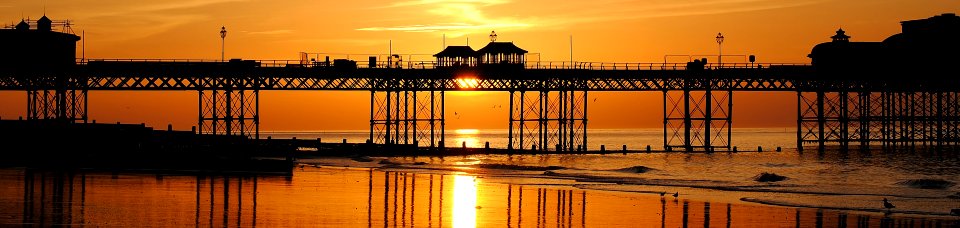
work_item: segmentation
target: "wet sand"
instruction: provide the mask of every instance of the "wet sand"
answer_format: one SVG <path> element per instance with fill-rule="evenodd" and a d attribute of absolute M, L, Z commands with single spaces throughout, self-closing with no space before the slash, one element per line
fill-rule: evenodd
<path fill-rule="evenodd" d="M 61 172 L 49 172 L 20 169 L 0 169 L 0 226 L 27 224 L 42 226 L 56 225 L 133 226 L 173 227 L 196 226 L 286 227 L 291 226 L 362 227 L 667 227 L 871 227 L 891 225 L 918 227 L 957 226 L 957 217 L 920 216 L 763 205 L 718 197 L 714 200 L 700 197 L 689 198 L 683 193 L 677 198 L 653 194 L 581 189 L 564 183 L 522 178 L 476 176 L 452 172 L 395 172 L 376 169 L 302 166 L 297 168 L 292 176 L 175 176 L 144 174 Z"/>

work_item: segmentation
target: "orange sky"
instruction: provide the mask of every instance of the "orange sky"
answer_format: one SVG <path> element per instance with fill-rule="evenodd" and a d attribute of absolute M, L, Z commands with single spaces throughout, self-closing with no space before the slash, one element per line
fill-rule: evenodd
<path fill-rule="evenodd" d="M 569 36 L 574 38 L 574 59 L 578 61 L 631 62 L 662 62 L 665 54 L 704 55 L 717 53 L 716 32 L 722 32 L 726 38 L 723 44 L 724 54 L 755 54 L 760 62 L 808 63 L 806 56 L 814 44 L 827 41 L 836 29 L 842 26 L 855 41 L 878 41 L 900 31 L 899 21 L 925 18 L 941 13 L 958 11 L 960 0 L 648 0 L 641 1 L 607 0 L 578 1 L 452 0 L 372 1 L 186 0 L 146 1 L 108 0 L 14 0 L 0 2 L 0 23 L 11 24 L 19 21 L 21 15 L 35 19 L 45 13 L 54 20 L 71 19 L 75 32 L 86 31 L 86 58 L 171 58 L 218 59 L 220 54 L 219 27 L 227 26 L 226 57 L 252 59 L 297 59 L 300 52 L 347 53 L 387 53 L 391 39 L 394 53 L 431 54 L 441 50 L 445 33 L 447 45 L 463 45 L 469 37 L 475 50 L 485 45 L 490 30 L 496 30 L 500 41 L 512 41 L 524 49 L 540 54 L 541 60 L 570 61 Z M 367 129 L 369 114 L 369 92 L 261 92 L 261 130 L 302 130 Z M 145 122 L 149 125 L 162 126 L 171 123 L 180 130 L 196 124 L 197 95 L 195 91 L 179 92 L 90 92 L 90 117 L 101 122 Z M 592 93 L 589 115 L 591 128 L 661 127 L 661 93 L 642 93 Z M 796 99 L 793 93 L 758 94 L 736 93 L 734 123 L 738 127 L 776 126 L 791 127 L 795 125 Z M 447 111 L 461 113 L 461 119 L 448 118 L 448 128 L 505 128 L 507 111 L 490 109 L 494 104 L 507 104 L 507 93 L 463 94 L 451 93 L 447 101 Z M 0 92 L 0 117 L 6 119 L 25 114 L 25 92 Z"/>

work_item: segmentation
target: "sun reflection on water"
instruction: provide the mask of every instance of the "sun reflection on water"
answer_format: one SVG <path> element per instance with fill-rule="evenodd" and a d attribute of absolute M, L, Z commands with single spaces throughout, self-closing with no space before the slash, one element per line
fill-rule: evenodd
<path fill-rule="evenodd" d="M 476 227 L 477 193 L 477 178 L 473 176 L 463 176 L 457 175 L 454 179 L 454 192 L 453 215 L 452 226 L 456 228 L 471 228 Z"/>
<path fill-rule="evenodd" d="M 453 141 L 457 143 L 456 147 L 458 147 L 479 148 L 483 146 L 480 141 L 478 136 L 479 130 L 475 129 L 455 129 L 456 136 Z"/>

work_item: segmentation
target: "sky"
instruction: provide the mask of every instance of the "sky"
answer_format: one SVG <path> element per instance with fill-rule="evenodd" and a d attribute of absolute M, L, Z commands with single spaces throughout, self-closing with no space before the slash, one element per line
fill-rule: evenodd
<path fill-rule="evenodd" d="M 362 57 L 370 54 L 401 53 L 413 57 L 407 60 L 428 60 L 445 45 L 465 45 L 468 39 L 475 50 L 488 43 L 490 31 L 496 31 L 499 41 L 510 41 L 538 56 L 540 61 L 570 61 L 571 55 L 575 61 L 649 63 L 686 61 L 688 56 L 716 56 L 720 49 L 714 38 L 717 33 L 723 33 L 724 62 L 745 62 L 744 55 L 755 55 L 760 63 L 810 63 L 806 56 L 814 45 L 826 41 L 841 27 L 856 41 L 879 41 L 900 31 L 899 21 L 925 18 L 960 10 L 960 0 L 596 0 L 589 1 L 503 0 L 318 1 L 310 0 L 176 0 L 138 1 L 116 0 L 1 0 L 0 5 L 0 24 L 14 24 L 22 18 L 36 19 L 44 14 L 55 20 L 71 19 L 73 32 L 84 36 L 77 53 L 87 58 L 133 58 L 220 59 L 221 50 L 220 27 L 227 27 L 228 34 L 223 45 L 226 58 L 297 60 L 300 52 L 325 53 L 333 58 L 342 58 L 344 53 Z M 266 91 L 261 93 L 261 130 L 316 130 L 367 129 L 369 122 L 369 92 L 292 92 Z M 89 100 L 90 118 L 103 122 L 145 123 L 159 127 L 173 124 L 175 129 L 188 129 L 197 123 L 197 91 L 167 92 L 110 92 L 92 91 Z M 662 93 L 655 92 L 610 93 L 591 93 L 590 128 L 631 128 L 660 127 L 662 122 Z M 734 95 L 734 127 L 796 127 L 796 93 L 742 93 Z M 506 128 L 508 113 L 491 107 L 509 102 L 506 92 L 454 92 L 447 95 L 447 111 L 460 113 L 457 119 L 447 118 L 448 129 L 467 128 Z M 0 118 L 7 119 L 25 115 L 26 92 L 2 91 L 0 95 Z"/>

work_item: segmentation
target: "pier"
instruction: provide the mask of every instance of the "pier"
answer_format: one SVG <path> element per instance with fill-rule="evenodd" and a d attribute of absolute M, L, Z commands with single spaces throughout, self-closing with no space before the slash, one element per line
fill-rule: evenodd
<path fill-rule="evenodd" d="M 683 63 L 543 62 L 526 59 L 527 52 L 510 42 L 497 42 L 493 34 L 488 45 L 481 50 L 452 46 L 436 55 L 436 61 L 400 61 L 391 57 L 384 61 L 371 56 L 366 62 L 346 59 L 254 60 L 235 59 L 224 61 L 161 59 L 81 59 L 69 62 L 16 62 L 4 64 L 9 70 L 0 71 L 0 90 L 27 92 L 27 120 L 54 120 L 84 123 L 88 121 L 88 92 L 103 90 L 143 91 L 198 91 L 196 134 L 235 135 L 258 139 L 260 135 L 259 95 L 261 91 L 292 90 L 346 90 L 370 92 L 369 144 L 404 145 L 423 148 L 445 148 L 445 91 L 500 91 L 509 93 L 508 144 L 507 150 L 558 152 L 586 151 L 588 143 L 588 94 L 597 91 L 654 92 L 663 93 L 663 149 L 670 151 L 731 151 L 734 92 L 763 92 L 784 91 L 797 93 L 797 148 L 813 146 L 819 149 L 836 146 L 843 149 L 880 147 L 889 148 L 909 147 L 944 148 L 960 145 L 960 79 L 935 76 L 937 71 L 950 70 L 948 62 L 925 59 L 902 60 L 901 67 L 887 67 L 895 58 L 880 60 L 842 52 L 848 47 L 870 46 L 911 47 L 888 56 L 930 52 L 929 47 L 912 45 L 925 40 L 921 34 L 878 44 L 852 42 L 840 29 L 830 42 L 819 45 L 811 52 L 812 64 L 730 63 L 707 63 L 706 59 Z M 946 14 L 928 19 L 926 24 L 904 22 L 905 33 L 914 26 L 931 26 L 935 29 L 953 24 L 937 22 L 960 20 L 956 15 Z M 13 34 L 20 28 L 4 31 Z"/>

